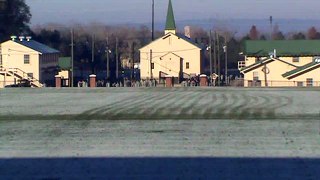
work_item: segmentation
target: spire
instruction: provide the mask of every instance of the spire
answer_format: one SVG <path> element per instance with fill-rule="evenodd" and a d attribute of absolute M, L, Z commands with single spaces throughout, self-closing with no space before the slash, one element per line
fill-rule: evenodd
<path fill-rule="evenodd" d="M 170 32 L 174 33 L 175 35 L 176 29 L 175 19 L 174 16 L 173 9 L 171 0 L 169 0 L 169 2 L 167 14 L 166 24 L 165 33 L 166 34 Z"/>

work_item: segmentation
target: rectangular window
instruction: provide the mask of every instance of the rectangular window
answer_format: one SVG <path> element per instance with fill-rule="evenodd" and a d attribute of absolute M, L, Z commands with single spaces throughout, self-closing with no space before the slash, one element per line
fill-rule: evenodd
<path fill-rule="evenodd" d="M 292 62 L 296 63 L 300 62 L 300 58 L 298 57 L 293 57 Z"/>
<path fill-rule="evenodd" d="M 311 78 L 307 78 L 306 81 L 306 86 L 308 87 L 312 87 L 313 85 L 313 79 Z"/>
<path fill-rule="evenodd" d="M 303 87 L 303 82 L 297 82 L 297 86 L 299 87 Z"/>
<path fill-rule="evenodd" d="M 254 73 L 253 71 L 253 79 L 254 81 L 258 81 L 259 79 L 259 72 L 255 71 Z"/>
<path fill-rule="evenodd" d="M 28 77 L 33 78 L 33 73 L 27 73 Z"/>
<path fill-rule="evenodd" d="M 188 61 L 186 64 L 186 69 L 189 69 L 190 67 L 190 65 Z"/>
<path fill-rule="evenodd" d="M 154 69 L 154 63 L 151 63 L 151 69 Z"/>
<path fill-rule="evenodd" d="M 0 65 L 2 65 L 3 64 L 2 59 L 2 55 L 0 53 Z"/>
<path fill-rule="evenodd" d="M 30 55 L 24 55 L 24 64 L 30 64 Z"/>

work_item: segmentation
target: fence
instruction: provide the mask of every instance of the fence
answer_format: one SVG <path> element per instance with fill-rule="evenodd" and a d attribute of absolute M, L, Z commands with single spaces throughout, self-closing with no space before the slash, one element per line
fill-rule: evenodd
<path fill-rule="evenodd" d="M 234 86 L 237 87 L 241 86 L 248 87 L 320 87 L 320 81 L 268 81 L 260 80 L 256 81 L 252 80 L 236 79 L 238 80 L 234 80 L 230 81 L 230 86 Z"/>

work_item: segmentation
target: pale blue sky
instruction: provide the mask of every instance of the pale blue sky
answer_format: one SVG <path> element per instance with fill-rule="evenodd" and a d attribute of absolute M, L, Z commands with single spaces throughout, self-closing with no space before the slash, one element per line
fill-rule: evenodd
<path fill-rule="evenodd" d="M 108 24 L 111 23 L 146 23 L 151 21 L 151 4 L 152 0 L 25 0 L 31 9 L 33 15 L 32 24 L 52 23 L 66 23 L 73 22 L 81 23 L 100 22 Z M 287 19 L 320 19 L 320 0 L 172 0 L 176 18 L 177 20 L 196 19 L 210 19 L 214 18 L 221 19 L 258 19 L 262 18 L 265 19 L 272 15 L 276 18 Z M 156 6 L 156 21 L 162 21 L 165 19 L 168 0 L 155 0 Z"/>

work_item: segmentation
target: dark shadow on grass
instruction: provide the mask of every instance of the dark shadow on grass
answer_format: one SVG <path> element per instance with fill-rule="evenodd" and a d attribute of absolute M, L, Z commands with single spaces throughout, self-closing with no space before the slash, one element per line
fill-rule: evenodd
<path fill-rule="evenodd" d="M 193 113 L 195 114 L 153 114 L 127 113 L 115 114 L 111 113 L 101 114 L 91 114 L 69 115 L 0 115 L 0 121 L 10 121 L 33 120 L 165 120 L 169 119 L 174 120 L 218 120 L 225 119 L 248 120 L 282 120 L 319 120 L 320 114 L 293 114 L 289 115 L 281 114 L 276 114 L 271 111 L 247 111 L 243 110 L 242 112 L 236 113 L 226 114 L 218 112 L 217 113 L 199 114 Z"/>
<path fill-rule="evenodd" d="M 267 179 L 320 179 L 320 159 L 294 158 L 199 158 L 164 158 L 160 157 L 150 158 L 104 158 L 28 158 L 6 159 L 0 159 L 0 179 L 49 180 L 75 179 L 79 180 L 96 179 L 182 179 Z"/>

